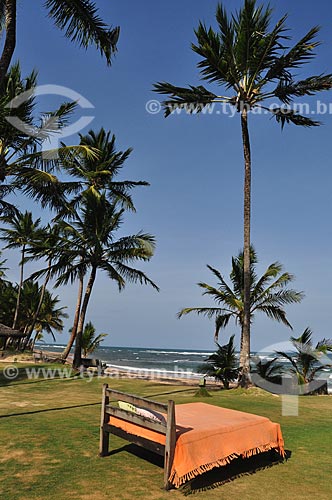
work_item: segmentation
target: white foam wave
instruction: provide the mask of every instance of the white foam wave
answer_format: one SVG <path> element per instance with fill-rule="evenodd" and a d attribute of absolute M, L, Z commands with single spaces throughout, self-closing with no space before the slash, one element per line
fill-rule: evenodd
<path fill-rule="evenodd" d="M 147 350 L 145 351 L 149 353 L 164 354 L 168 354 L 187 355 L 185 356 L 191 355 L 195 355 L 208 356 L 214 354 L 211 352 L 201 352 L 183 351 L 169 351 L 151 350 Z"/>
<path fill-rule="evenodd" d="M 162 369 L 140 368 L 130 366 L 120 365 L 116 365 L 107 363 L 107 367 L 115 369 L 127 371 L 133 373 L 141 373 L 139 374 L 145 373 L 154 374 L 157 376 L 162 376 L 164 375 L 176 377 L 185 377 L 189 376 L 194 377 L 202 377 L 198 373 L 183 369 L 184 370 L 168 370 Z"/>

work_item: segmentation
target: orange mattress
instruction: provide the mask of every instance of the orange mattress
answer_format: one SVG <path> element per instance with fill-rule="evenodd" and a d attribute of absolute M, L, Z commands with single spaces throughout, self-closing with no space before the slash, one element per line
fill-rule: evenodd
<path fill-rule="evenodd" d="M 284 456 L 284 444 L 279 424 L 271 422 L 268 418 L 203 403 L 190 403 L 175 406 L 176 418 L 177 436 L 174 460 L 170 478 L 171 483 L 177 488 L 187 481 L 217 466 L 225 465 L 235 458 L 242 457 L 249 457 L 258 453 L 274 449 Z M 159 433 L 114 417 L 110 417 L 110 423 L 132 434 L 137 435 L 161 444 L 165 444 L 165 436 Z"/>

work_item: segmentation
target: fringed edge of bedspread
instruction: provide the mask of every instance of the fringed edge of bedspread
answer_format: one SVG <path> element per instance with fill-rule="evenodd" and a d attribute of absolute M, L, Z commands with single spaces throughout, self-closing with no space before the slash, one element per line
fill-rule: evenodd
<path fill-rule="evenodd" d="M 228 464 L 233 460 L 237 458 L 249 458 L 260 453 L 266 452 L 275 449 L 284 459 L 285 455 L 284 447 L 280 443 L 276 445 L 270 444 L 264 445 L 245 451 L 240 454 L 232 454 L 224 458 L 219 459 L 210 463 L 202 465 L 195 469 L 184 475 L 179 477 L 176 471 L 173 471 L 169 479 L 170 482 L 177 488 L 178 488 L 185 483 L 204 473 L 209 471 L 216 467 L 224 466 Z"/>

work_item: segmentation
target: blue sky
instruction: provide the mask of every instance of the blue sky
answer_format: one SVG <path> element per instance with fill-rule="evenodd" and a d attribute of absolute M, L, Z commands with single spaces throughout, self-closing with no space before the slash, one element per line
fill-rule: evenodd
<path fill-rule="evenodd" d="M 93 102 L 95 119 L 89 127 L 97 130 L 102 126 L 116 134 L 118 148 L 134 147 L 134 151 L 123 171 L 124 178 L 150 181 L 151 188 L 138 188 L 134 196 L 138 213 L 129 215 L 123 229 L 128 235 L 141 229 L 156 235 L 158 248 L 152 261 L 142 267 L 160 287 L 160 294 L 147 287 L 129 285 L 121 294 L 101 273 L 98 277 L 87 316 L 100 332 L 110 333 L 105 345 L 213 349 L 213 321 L 190 315 L 178 321 L 175 314 L 183 307 L 213 304 L 201 295 L 197 281 L 215 282 L 205 264 L 211 265 L 229 275 L 231 258 L 242 247 L 242 211 L 243 165 L 239 117 L 230 117 L 224 115 L 172 116 L 165 120 L 162 114 L 149 114 L 145 109 L 147 101 L 160 98 L 151 91 L 154 82 L 165 80 L 177 85 L 199 84 L 198 57 L 189 49 L 194 37 L 193 30 L 201 19 L 208 24 L 214 23 L 215 0 L 171 0 L 167 2 L 120 0 L 97 0 L 106 22 L 122 26 L 118 53 L 110 69 L 94 49 L 85 51 L 69 43 L 47 18 L 41 1 L 35 0 L 32 9 L 26 0 L 19 2 L 18 41 L 15 59 L 20 59 L 24 75 L 36 67 L 39 73 L 39 84 L 53 84 L 67 86 Z M 331 295 L 331 204 L 332 180 L 330 150 L 332 126 L 331 113 L 320 117 L 325 126 L 309 130 L 290 126 L 281 131 L 279 126 L 267 116 L 250 116 L 253 159 L 252 212 L 252 239 L 259 257 L 259 272 L 276 259 L 297 277 L 293 287 L 306 292 L 302 304 L 290 306 L 286 311 L 297 336 L 309 325 L 317 338 L 331 337 L 330 326 L 332 318 Z M 332 6 L 329 0 L 320 0 L 318 9 L 308 0 L 274 0 L 275 21 L 288 11 L 292 37 L 297 40 L 316 24 L 323 26 L 319 38 L 323 43 L 317 50 L 317 58 L 298 73 L 300 77 L 332 71 Z M 252 347 L 257 350 L 289 338 L 290 331 L 286 327 L 258 317 L 252 328 Z M 73 315 L 77 289 L 67 287 L 58 291 L 63 305 L 68 305 L 68 314 Z M 54 98 L 43 97 L 40 102 L 41 109 L 52 109 Z M 12 267 L 9 277 L 18 280 L 14 257 L 6 254 Z M 324 103 L 332 103 L 332 93 L 323 93 L 317 98 Z M 232 324 L 222 336 L 221 341 L 239 329 Z M 241 1 L 224 1 L 228 9 L 239 7 Z M 59 342 L 67 341 L 69 320 Z M 31 202 L 19 200 L 21 209 L 32 207 Z M 76 143 L 76 137 L 70 137 L 67 142 Z M 33 207 L 34 213 L 39 216 L 39 207 Z"/>

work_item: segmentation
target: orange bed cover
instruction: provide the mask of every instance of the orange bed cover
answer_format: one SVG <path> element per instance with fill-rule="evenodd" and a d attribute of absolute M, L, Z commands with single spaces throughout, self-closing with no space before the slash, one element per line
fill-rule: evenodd
<path fill-rule="evenodd" d="M 190 403 L 175 406 L 176 417 L 177 437 L 174 460 L 170 478 L 171 483 L 177 488 L 187 481 L 217 466 L 225 465 L 235 458 L 242 457 L 249 457 L 258 453 L 274 449 L 284 456 L 284 444 L 279 424 L 271 422 L 268 418 L 247 413 L 202 403 Z M 110 423 L 128 432 L 165 445 L 165 436 L 159 433 L 114 417 L 110 417 Z"/>

